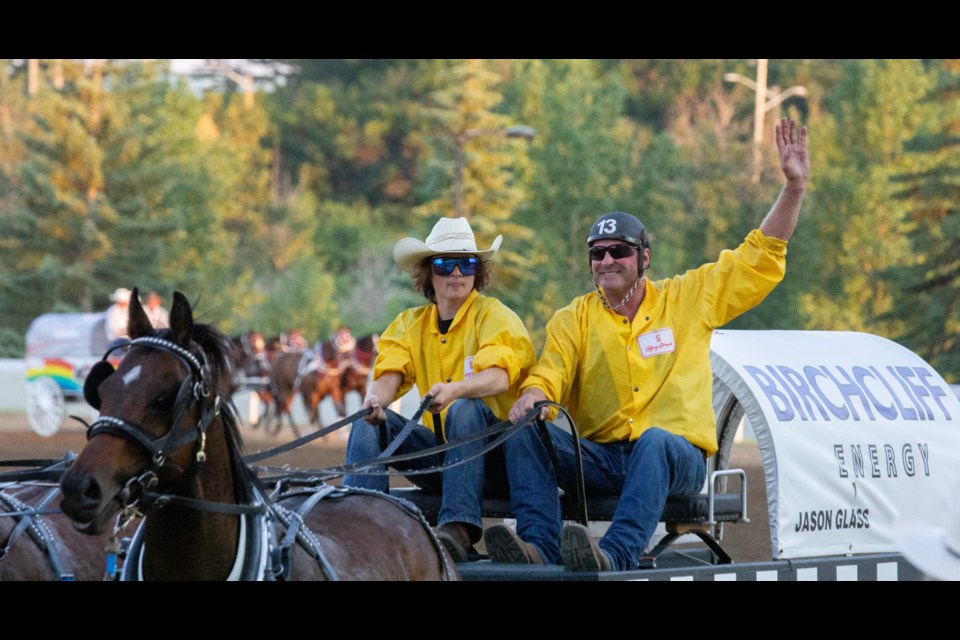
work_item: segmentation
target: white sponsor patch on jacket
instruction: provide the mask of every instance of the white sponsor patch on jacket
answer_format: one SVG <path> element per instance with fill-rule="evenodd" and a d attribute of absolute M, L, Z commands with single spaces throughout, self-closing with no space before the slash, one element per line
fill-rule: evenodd
<path fill-rule="evenodd" d="M 641 353 L 644 358 L 674 352 L 676 347 L 673 334 L 671 328 L 665 328 L 638 336 L 638 344 Z"/>

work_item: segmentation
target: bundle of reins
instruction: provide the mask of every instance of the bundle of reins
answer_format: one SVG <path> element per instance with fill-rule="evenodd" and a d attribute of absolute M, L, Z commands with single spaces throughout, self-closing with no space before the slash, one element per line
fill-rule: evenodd
<path fill-rule="evenodd" d="M 287 467 L 252 466 L 256 463 L 295 449 L 338 430 L 369 414 L 371 409 L 363 409 L 341 420 L 300 438 L 267 450 L 247 455 L 242 458 L 258 475 L 264 483 L 281 485 L 323 483 L 347 474 L 366 475 L 408 476 L 438 473 L 482 457 L 522 429 L 534 423 L 556 469 L 560 469 L 556 452 L 543 421 L 539 419 L 541 408 L 545 406 L 555 407 L 566 416 L 570 424 L 574 424 L 564 406 L 548 401 L 540 401 L 518 422 L 503 421 L 465 437 L 452 440 L 444 440 L 439 425 L 435 426 L 438 445 L 409 453 L 394 454 L 419 421 L 434 399 L 428 395 L 401 431 L 376 458 L 355 463 L 315 469 L 291 469 Z M 33 467 L 0 473 L 0 483 L 32 481 L 56 482 L 76 455 L 69 452 L 64 459 L 28 459 L 0 461 L 0 466 L 19 467 Z M 584 524 L 588 523 L 579 438 L 574 436 L 576 472 L 576 487 L 566 487 L 564 477 L 558 471 L 558 480 L 567 496 L 576 500 L 578 519 Z M 249 507 L 203 505 L 171 496 L 153 495 L 161 504 L 174 501 L 200 509 L 239 513 L 249 512 Z M 478 440 L 486 441 L 480 451 L 451 463 L 445 459 L 444 453 Z M 388 468 L 392 464 L 436 455 L 441 464 L 419 469 L 399 470 Z M 42 513 L 53 513 L 51 509 L 44 509 Z"/>
<path fill-rule="evenodd" d="M 544 445 L 547 449 L 565 495 L 575 500 L 578 519 L 584 525 L 588 524 L 580 444 L 573 421 L 563 406 L 550 401 L 539 401 L 519 422 L 502 421 L 470 435 L 453 440 L 444 440 L 439 423 L 434 427 L 438 445 L 413 452 L 393 455 L 416 425 L 434 399 L 427 394 L 416 412 L 406 423 L 403 429 L 383 450 L 377 458 L 339 466 L 315 469 L 298 469 L 263 467 L 253 467 L 259 473 L 275 473 L 275 476 L 264 475 L 259 477 L 266 483 L 311 483 L 324 482 L 347 474 L 364 475 L 409 476 L 439 473 L 482 457 L 533 422 Z M 544 406 L 555 407 L 566 416 L 573 430 L 576 472 L 576 486 L 571 489 L 560 472 L 558 457 L 544 422 L 538 418 Z M 335 431 L 372 412 L 368 407 L 318 431 L 278 447 L 244 457 L 244 461 L 250 464 L 276 456 Z M 445 459 L 445 452 L 479 440 L 487 442 L 480 451 L 451 463 Z M 417 469 L 399 470 L 386 468 L 393 463 L 437 456 L 442 462 L 438 465 Z"/>

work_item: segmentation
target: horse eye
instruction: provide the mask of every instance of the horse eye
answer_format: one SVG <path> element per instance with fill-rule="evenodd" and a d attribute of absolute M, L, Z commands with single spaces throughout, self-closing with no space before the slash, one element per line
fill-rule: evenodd
<path fill-rule="evenodd" d="M 150 405 L 150 409 L 153 411 L 166 413 L 173 409 L 174 395 L 172 394 L 163 392 L 155 396 Z"/>

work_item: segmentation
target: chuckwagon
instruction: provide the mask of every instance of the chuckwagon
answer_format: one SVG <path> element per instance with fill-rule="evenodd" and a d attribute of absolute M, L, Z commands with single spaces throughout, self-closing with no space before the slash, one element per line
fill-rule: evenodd
<path fill-rule="evenodd" d="M 660 520 L 665 533 L 654 542 L 636 570 L 617 572 L 571 572 L 560 566 L 503 564 L 480 558 L 457 565 L 463 580 L 804 581 L 895 581 L 925 578 L 900 552 L 897 528 L 907 522 L 946 523 L 949 492 L 960 480 L 960 400 L 942 377 L 919 356 L 890 340 L 869 334 L 844 331 L 753 331 L 717 330 L 711 340 L 711 365 L 714 377 L 713 398 L 719 449 L 708 461 L 708 481 L 700 495 L 670 497 Z M 746 473 L 728 467 L 736 433 L 748 425 L 759 449 L 766 500 L 766 513 L 754 511 L 747 515 Z M 725 525 L 733 529 L 753 518 L 769 524 L 771 560 L 741 562 L 722 547 Z M 599 525 L 597 535 L 613 519 L 618 497 L 591 496 L 582 515 L 565 495 L 560 499 L 565 519 Z M 419 489 L 402 487 L 390 492 L 415 502 L 432 522 L 436 522 L 441 500 Z M 484 499 L 483 517 L 511 518 L 509 500 Z"/>
<path fill-rule="evenodd" d="M 41 436 L 53 436 L 64 423 L 68 403 L 83 402 L 83 384 L 89 370 L 106 352 L 107 342 L 104 326 L 105 312 L 90 313 L 49 313 L 40 315 L 31 322 L 25 335 L 26 403 L 27 416 L 32 429 Z M 122 354 L 114 351 L 117 361 Z"/>

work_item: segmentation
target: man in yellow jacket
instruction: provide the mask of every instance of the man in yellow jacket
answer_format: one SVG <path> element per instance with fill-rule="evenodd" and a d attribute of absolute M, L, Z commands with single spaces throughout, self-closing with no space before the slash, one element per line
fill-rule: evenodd
<path fill-rule="evenodd" d="M 516 424 L 542 400 L 553 401 L 566 407 L 581 436 L 583 477 L 587 494 L 621 495 L 613 521 L 599 542 L 581 524 L 562 525 L 557 489 L 558 479 L 546 449 L 534 429 L 523 429 L 504 444 L 516 532 L 506 525 L 494 525 L 484 533 L 485 546 L 494 562 L 563 564 L 572 571 L 634 570 L 656 527 L 669 495 L 700 492 L 705 482 L 706 458 L 717 451 L 709 348 L 713 331 L 761 302 L 784 277 L 787 241 L 795 229 L 809 176 L 806 128 L 784 118 L 776 127 L 776 141 L 785 184 L 770 212 L 736 249 L 723 251 L 717 261 L 668 279 L 651 282 L 645 275 L 652 256 L 648 231 L 636 217 L 622 211 L 605 214 L 592 225 L 587 236 L 588 258 L 597 291 L 577 297 L 548 322 L 546 342 L 537 365 L 521 386 L 521 395 L 508 416 Z M 546 424 L 568 487 L 575 477 L 575 455 L 570 433 L 550 423 Z M 550 407 L 541 407 L 540 418 L 547 419 Z"/>
<path fill-rule="evenodd" d="M 478 250 L 473 232 L 466 218 L 440 218 L 425 242 L 405 237 L 395 245 L 393 253 L 396 264 L 413 275 L 414 286 L 428 299 L 428 304 L 402 311 L 380 336 L 372 383 L 360 409 L 369 408 L 373 411 L 352 424 L 346 452 L 347 466 L 375 459 L 381 453 L 378 426 L 385 423 L 389 443 L 406 427 L 404 419 L 386 407 L 416 385 L 419 392 L 433 398 L 423 421 L 402 440 L 394 455 L 416 452 L 437 445 L 433 415 L 439 416 L 446 441 L 460 440 L 505 420 L 519 393 L 519 385 L 536 361 L 536 353 L 520 317 L 498 300 L 480 293 L 492 278 L 490 261 L 503 239 L 498 235 L 488 250 Z M 508 493 L 502 448 L 498 447 L 482 457 L 485 441 L 475 440 L 447 451 L 442 478 L 440 473 L 408 474 L 408 480 L 429 491 L 443 494 L 438 519 L 438 536 L 455 561 L 463 562 L 482 534 L 481 500 L 484 494 L 504 496 Z M 345 476 L 343 484 L 386 491 L 389 481 L 382 464 Z M 435 455 L 395 463 L 402 472 L 441 466 Z"/>

